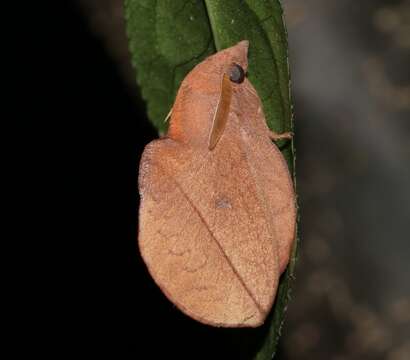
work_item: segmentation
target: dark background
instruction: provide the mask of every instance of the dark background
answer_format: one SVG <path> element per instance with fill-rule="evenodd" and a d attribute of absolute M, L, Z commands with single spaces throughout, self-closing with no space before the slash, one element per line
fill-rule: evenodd
<path fill-rule="evenodd" d="M 137 173 L 139 158 L 145 145 L 157 136 L 146 117 L 144 105 L 138 94 L 129 60 L 120 0 L 80 0 L 68 2 L 49 2 L 32 20 L 22 40 L 31 47 L 23 56 L 34 60 L 33 67 L 19 69 L 34 76 L 35 80 L 25 82 L 19 89 L 34 101 L 29 110 L 34 116 L 21 126 L 21 141 L 27 145 L 22 155 L 24 171 L 30 180 L 24 187 L 34 198 L 26 208 L 30 218 L 24 225 L 37 237 L 50 239 L 46 246 L 34 245 L 49 261 L 40 264 L 42 274 L 30 277 L 30 310 L 39 317 L 32 325 L 32 333 L 45 326 L 50 331 L 35 343 L 41 350 L 58 358 L 68 354 L 121 359 L 142 358 L 247 358 L 244 344 L 249 341 L 249 352 L 256 346 L 258 331 L 212 329 L 196 323 L 178 312 L 164 297 L 149 277 L 136 249 L 138 196 L 137 191 Z M 410 82 L 408 69 L 410 62 L 410 1 L 355 0 L 323 1 L 286 0 L 284 4 L 289 36 L 296 123 L 298 189 L 301 212 L 301 241 L 295 286 L 287 314 L 278 359 L 373 359 L 406 360 L 410 358 L 410 237 L 407 230 L 410 217 Z M 47 281 L 40 287 L 38 277 Z M 47 322 L 43 312 L 52 315 Z"/>

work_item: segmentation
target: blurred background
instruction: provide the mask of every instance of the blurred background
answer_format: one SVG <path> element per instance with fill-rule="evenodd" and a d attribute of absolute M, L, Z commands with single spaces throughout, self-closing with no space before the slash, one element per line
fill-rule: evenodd
<path fill-rule="evenodd" d="M 296 277 L 277 358 L 283 360 L 315 359 L 348 360 L 365 359 L 409 360 L 410 356 L 410 7 L 409 0 L 283 0 L 289 36 L 291 70 L 296 126 L 298 192 L 301 215 L 301 238 Z M 70 2 L 54 2 L 46 7 L 38 21 L 41 31 L 34 39 L 38 52 L 46 53 L 38 74 L 44 88 L 39 94 L 48 116 L 35 123 L 36 131 L 53 132 L 43 152 L 58 168 L 48 181 L 56 188 L 56 201 L 65 204 L 63 213 L 53 214 L 57 238 L 75 258 L 67 263 L 59 292 L 69 304 L 56 312 L 56 322 L 73 326 L 57 351 L 62 354 L 73 351 L 73 345 L 84 344 L 83 354 L 92 355 L 114 353 L 118 359 L 144 358 L 141 354 L 148 349 L 152 358 L 176 356 L 183 359 L 187 340 L 197 349 L 194 358 L 211 358 L 231 340 L 233 349 L 238 338 L 225 333 L 211 334 L 182 315 L 165 299 L 150 279 L 136 251 L 137 187 L 137 165 L 144 146 L 158 135 L 145 117 L 145 109 L 136 86 L 127 46 L 121 0 L 74 0 Z M 246 358 L 246 354 L 227 352 L 224 359 Z"/>

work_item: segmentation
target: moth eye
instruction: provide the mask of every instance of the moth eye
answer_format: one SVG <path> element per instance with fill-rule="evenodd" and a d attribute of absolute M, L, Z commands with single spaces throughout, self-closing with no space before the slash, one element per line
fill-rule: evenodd
<path fill-rule="evenodd" d="M 230 67 L 229 72 L 229 77 L 232 82 L 239 84 L 243 82 L 245 78 L 245 72 L 243 68 L 239 65 L 235 63 Z"/>

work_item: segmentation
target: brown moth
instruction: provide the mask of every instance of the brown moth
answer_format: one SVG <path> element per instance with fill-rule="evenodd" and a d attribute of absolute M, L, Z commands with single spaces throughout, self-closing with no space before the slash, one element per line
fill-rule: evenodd
<path fill-rule="evenodd" d="M 207 58 L 189 73 L 180 86 L 171 115 L 167 136 L 147 144 L 140 163 L 139 188 L 141 199 L 139 214 L 139 248 L 150 274 L 167 297 L 185 314 L 205 324 L 227 327 L 256 327 L 263 323 L 272 306 L 277 290 L 280 275 L 286 269 L 295 235 L 296 210 L 293 185 L 284 157 L 271 140 L 291 137 L 289 133 L 278 135 L 268 129 L 260 100 L 254 88 L 246 77 L 248 42 L 242 41 L 236 45 Z"/>

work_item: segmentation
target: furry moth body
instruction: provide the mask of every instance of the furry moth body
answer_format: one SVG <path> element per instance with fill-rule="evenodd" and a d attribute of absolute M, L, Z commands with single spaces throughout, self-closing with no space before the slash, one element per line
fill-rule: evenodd
<path fill-rule="evenodd" d="M 141 200 L 139 215 L 139 248 L 150 274 L 167 297 L 185 314 L 205 324 L 227 327 L 256 327 L 263 323 L 273 304 L 280 276 L 288 264 L 295 233 L 296 212 L 293 185 L 285 160 L 271 139 L 286 137 L 269 132 L 260 100 L 255 90 L 246 77 L 248 41 L 242 41 L 235 46 L 219 52 L 200 63 L 188 74 L 180 86 L 172 112 L 167 136 L 146 145 L 140 164 L 139 189 Z"/>

